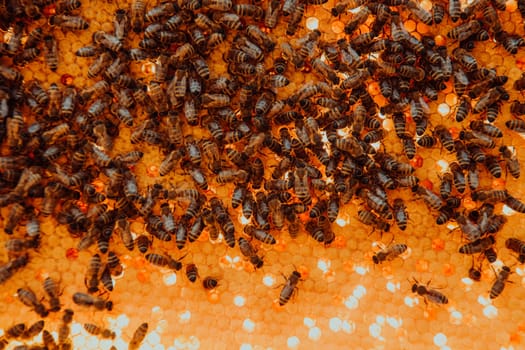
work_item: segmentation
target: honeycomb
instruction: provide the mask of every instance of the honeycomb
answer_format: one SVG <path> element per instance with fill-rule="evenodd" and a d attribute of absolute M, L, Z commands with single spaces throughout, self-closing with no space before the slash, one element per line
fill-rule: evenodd
<path fill-rule="evenodd" d="M 330 225 L 336 237 L 328 244 L 318 243 L 303 227 L 294 239 L 286 228 L 269 230 L 276 239 L 276 244 L 264 244 L 243 234 L 243 228 L 249 221 L 243 217 L 241 208 L 231 208 L 233 183 L 221 184 L 207 171 L 209 189 L 200 191 L 208 198 L 216 197 L 222 200 L 235 226 L 236 237 L 244 237 L 256 247 L 265 264 L 257 270 L 241 253 L 237 245 L 231 249 L 221 235 L 217 240 L 210 239 L 208 229 L 195 241 L 178 250 L 174 241 L 166 242 L 154 238 L 148 253 L 168 254 L 183 264 L 180 271 L 153 265 L 137 249 L 129 251 L 115 232 L 110 239 L 110 249 L 117 254 L 124 268 L 121 274 L 113 277 L 114 291 L 97 293 L 93 296 L 112 301 L 113 309 L 103 311 L 75 304 L 72 298 L 76 292 L 86 292 L 85 275 L 92 258 L 97 252 L 105 263 L 107 256 L 98 252 L 96 243 L 85 249 L 77 249 L 81 238 L 57 221 L 60 204 L 53 217 L 37 216 L 41 224 L 41 243 L 37 249 L 28 248 L 29 262 L 0 285 L 0 332 L 10 349 L 26 344 L 42 344 L 42 332 L 31 339 L 9 338 L 7 330 L 19 322 L 31 325 L 41 319 L 34 311 L 20 302 L 17 292 L 20 288 L 33 290 L 39 300 L 48 306 L 48 299 L 41 285 L 48 276 L 59 282 L 62 311 L 48 313 L 44 326 L 57 340 L 64 308 L 75 310 L 70 327 L 69 344 L 75 349 L 127 349 L 136 329 L 145 322 L 149 323 L 147 332 L 140 349 L 193 349 L 330 348 L 383 349 L 486 349 L 521 349 L 524 329 L 525 300 L 520 298 L 525 271 L 517 254 L 504 247 L 508 237 L 523 238 L 517 228 L 522 227 L 524 217 L 504 204 L 495 202 L 495 213 L 503 215 L 507 221 L 495 236 L 496 261 L 490 264 L 477 254 L 473 257 L 457 252 L 467 241 L 456 219 L 441 225 L 436 224 L 437 211 L 428 208 L 421 196 L 406 188 L 388 189 L 388 201 L 403 198 L 409 217 L 406 230 L 401 230 L 392 219 L 387 233 L 360 222 L 358 212 L 367 206 L 357 194 L 346 204 L 341 204 L 337 219 Z M 74 53 L 81 47 L 92 44 L 95 31 L 113 32 L 113 18 L 117 9 L 128 9 L 132 5 L 118 1 L 83 0 L 80 8 L 72 11 L 89 22 L 89 28 L 82 30 L 63 30 L 47 23 L 54 10 L 53 4 L 42 5 L 42 18 L 34 21 L 25 20 L 28 30 L 38 25 L 53 33 L 58 44 L 59 62 L 56 71 L 51 71 L 42 54 L 19 69 L 26 83 L 38 79 L 46 90 L 54 82 L 64 91 L 65 86 L 73 86 L 79 91 L 98 80 L 87 77 L 88 68 L 96 58 L 79 57 Z M 308 4 L 293 36 L 286 34 L 288 18 L 281 16 L 273 30 L 245 15 L 241 24 L 257 23 L 277 44 L 276 49 L 265 56 L 264 65 L 268 71 L 282 52 L 281 43 L 291 43 L 298 51 L 304 41 L 299 40 L 319 29 L 323 43 L 368 33 L 376 15 L 371 15 L 350 35 L 345 34 L 345 25 L 358 17 L 363 1 L 330 1 L 318 5 Z M 503 138 L 494 138 L 497 148 L 486 152 L 498 156 L 497 149 L 504 144 L 513 148 L 520 163 L 524 161 L 522 135 L 506 127 L 506 121 L 517 120 L 510 111 L 511 101 L 523 98 L 512 86 L 521 77 L 524 55 L 521 47 L 513 55 L 494 40 L 476 42 L 471 53 L 480 65 L 508 77 L 505 87 L 510 96 L 493 124 L 503 130 Z M 141 193 L 159 183 L 169 190 L 198 188 L 187 171 L 179 165 L 165 176 L 159 176 L 159 167 L 166 155 L 156 146 L 143 141 L 137 144 L 130 143 L 131 136 L 147 113 L 139 108 L 132 128 L 121 125 L 113 147 L 105 150 L 111 157 L 133 150 L 144 151 L 144 157 L 131 167 Z M 431 148 L 419 147 L 411 161 L 405 154 L 401 140 L 395 135 L 392 115 L 379 113 L 377 117 L 386 133 L 376 146 L 401 162 L 411 164 L 422 188 L 428 188 L 437 193 L 444 174 L 456 155 L 438 144 Z M 486 116 L 472 113 L 461 123 L 454 120 L 460 100 L 451 77 L 433 101 L 426 97 L 430 131 L 443 124 L 456 140 L 472 121 Z M 426 25 L 400 3 L 391 10 L 398 11 L 404 28 L 416 37 L 433 36 L 438 45 L 447 45 L 449 54 L 458 42 L 447 37 L 449 31 L 469 19 L 453 23 L 447 13 L 441 24 Z M 278 98 L 284 100 L 309 83 L 325 79 L 310 64 L 298 70 L 289 62 L 285 75 L 290 84 L 274 89 Z M 501 158 L 496 159 L 503 168 L 503 175 L 497 179 L 480 166 L 480 190 L 506 189 L 515 198 L 525 200 L 525 192 L 520 181 L 507 172 Z M 510 0 L 497 14 L 503 30 L 521 37 L 525 33 L 516 1 Z M 229 74 L 224 55 L 234 35 L 228 34 L 226 41 L 207 57 L 212 79 Z M 9 236 L 5 228 L 14 203 L 0 209 L 1 243 L 26 236 L 25 218 Z M 155 75 L 156 61 L 152 58 L 130 63 L 130 74 L 147 82 Z M 284 306 L 279 306 L 279 295 L 294 270 L 301 274 L 297 289 Z M 266 182 L 281 159 L 263 146 L 256 154 L 264 161 Z M 489 293 L 504 265 L 512 270 L 500 296 L 490 299 Z M 373 259 L 379 252 L 404 243 L 408 249 L 396 257 L 375 265 Z M 419 296 L 411 289 L 415 282 L 449 298 L 446 304 L 433 303 L 432 295 Z M 375 78 L 366 79 L 366 88 L 380 107 L 388 105 Z M 152 212 L 160 214 L 160 202 L 169 202 L 177 218 L 187 209 L 187 200 L 172 199 L 158 202 Z M 464 194 L 453 193 L 461 198 L 460 214 L 482 205 L 471 198 L 472 191 L 468 188 Z M 116 332 L 113 340 L 89 334 L 83 326 L 90 323 Z M 185 122 L 183 132 L 197 139 L 211 137 L 205 128 Z M 146 232 L 144 218 L 136 217 L 128 220 L 134 238 Z M 199 268 L 199 280 L 195 283 L 190 282 L 183 271 L 190 262 Z M 24 129 L 41 118 L 24 107 Z M 102 175 L 92 183 L 103 192 L 109 187 L 108 178 Z M 481 263 L 480 282 L 469 279 L 469 269 Z M 202 282 L 207 275 L 217 280 L 219 285 L 211 290 L 203 288 Z M 130 30 L 125 44 L 135 48 L 141 37 Z M 485 7 L 502 3 L 481 1 L 474 15 L 481 19 Z M 349 5 L 339 16 L 332 16 L 331 11 L 339 3 Z M 65 168 L 71 159 L 62 153 L 54 162 Z M 405 109 L 407 126 L 412 134 L 416 124 Z M 4 140 L 1 157 L 9 157 L 13 152 Z M 311 164 L 324 172 L 327 168 L 311 156 Z M 326 195 L 322 191 L 312 190 L 315 203 Z M 392 28 L 387 24 L 378 37 L 389 37 Z M 2 65 L 12 67 L 12 59 L 3 53 Z M 13 259 L 4 248 L 2 261 L 7 264 Z M 421 1 L 420 6 L 426 10 L 432 9 L 432 1 Z M 1 194 L 5 195 L 12 187 L 2 182 Z M 12 28 L 3 32 L 6 43 L 13 34 Z M 310 219 L 307 213 L 298 215 L 304 224 Z M 375 52 L 361 57 L 380 60 Z M 39 210 L 42 200 L 36 197 L 34 207 Z M 473 6 L 474 2 L 461 4 L 463 10 Z M 273 125 L 271 130 L 276 138 L 279 126 Z M 247 142 L 242 141 L 236 146 L 240 152 Z M 43 172 L 43 182 L 54 175 Z M 210 4 L 229 3 L 222 0 L 206 2 Z M 147 10 L 158 5 L 147 1 Z M 263 0 L 262 9 L 271 5 Z M 115 201 L 106 200 L 111 209 Z M 4 179 L 7 169 L 0 169 Z"/>

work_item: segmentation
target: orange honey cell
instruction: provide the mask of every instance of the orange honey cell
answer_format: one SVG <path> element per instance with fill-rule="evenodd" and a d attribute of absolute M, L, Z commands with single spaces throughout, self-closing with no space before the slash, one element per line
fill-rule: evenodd
<path fill-rule="evenodd" d="M 286 247 L 287 247 L 286 241 L 281 239 L 277 239 L 275 244 L 273 245 L 273 249 L 278 252 L 282 252 L 286 251 Z"/>
<path fill-rule="evenodd" d="M 470 198 L 465 197 L 464 199 L 463 197 L 462 203 L 465 208 L 469 210 L 471 210 L 477 207 L 477 205 L 475 201 L 474 201 Z"/>
<path fill-rule="evenodd" d="M 72 85 L 74 81 L 74 77 L 72 75 L 65 73 L 67 74 L 63 74 L 60 79 L 61 83 L 66 86 Z"/>
<path fill-rule="evenodd" d="M 216 304 L 220 302 L 220 293 L 216 290 L 218 289 L 214 289 L 206 291 L 208 301 L 213 304 Z"/>
<path fill-rule="evenodd" d="M 336 236 L 334 240 L 331 244 L 330 246 L 336 248 L 345 248 L 346 246 L 346 238 L 342 236 Z"/>
<path fill-rule="evenodd" d="M 304 265 L 300 265 L 297 267 L 297 271 L 301 274 L 301 279 L 305 280 L 308 279 L 309 273 L 309 269 Z"/>
<path fill-rule="evenodd" d="M 152 177 L 158 177 L 159 175 L 159 167 L 155 165 L 149 165 L 146 170 L 147 176 Z"/>
<path fill-rule="evenodd" d="M 491 188 L 495 190 L 505 190 L 506 188 L 506 183 L 505 179 L 501 178 L 496 178 L 494 179 L 493 179 Z"/>
<path fill-rule="evenodd" d="M 517 332 L 512 332 L 514 333 L 510 333 L 509 338 L 511 343 L 516 344 L 520 344 L 521 342 L 521 335 Z"/>
<path fill-rule="evenodd" d="M 423 165 L 423 161 L 424 163 L 423 157 L 420 157 L 422 156 L 416 154 L 413 159 L 410 160 L 410 164 L 415 168 L 421 168 Z"/>
<path fill-rule="evenodd" d="M 448 277 L 452 276 L 455 272 L 455 270 L 454 265 L 447 263 L 443 265 L 443 274 L 447 277 Z"/>
<path fill-rule="evenodd" d="M 150 283 L 150 273 L 145 271 L 146 270 L 139 270 L 138 272 L 137 270 L 136 277 L 137 281 L 138 281 L 143 284 L 147 284 Z"/>
<path fill-rule="evenodd" d="M 456 127 L 452 127 L 450 128 L 449 129 L 449 130 L 451 134 L 454 139 L 458 139 L 459 137 L 460 131 L 462 131 L 458 128 Z"/>
<path fill-rule="evenodd" d="M 337 20 L 332 22 L 331 27 L 332 31 L 337 34 L 342 33 L 343 33 L 345 25 L 342 21 Z"/>
<path fill-rule="evenodd" d="M 104 191 L 105 186 L 103 182 L 104 181 L 98 180 L 94 180 L 92 183 L 92 184 L 95 188 L 97 192 L 101 192 Z"/>
<path fill-rule="evenodd" d="M 66 251 L 66 258 L 69 260 L 75 260 L 78 258 L 79 254 L 79 253 L 78 249 L 74 248 L 68 248 Z"/>
<path fill-rule="evenodd" d="M 420 182 L 420 186 L 421 186 L 429 190 L 431 190 L 433 189 L 433 185 L 432 181 L 428 179 L 425 179 Z"/>
<path fill-rule="evenodd" d="M 445 241 L 439 238 L 436 238 L 432 240 L 432 249 L 437 252 L 438 251 L 442 251 L 445 247 Z"/>
<path fill-rule="evenodd" d="M 416 261 L 416 265 L 415 267 L 417 272 L 427 272 L 429 268 L 429 264 L 428 260 L 423 259 L 419 259 Z"/>

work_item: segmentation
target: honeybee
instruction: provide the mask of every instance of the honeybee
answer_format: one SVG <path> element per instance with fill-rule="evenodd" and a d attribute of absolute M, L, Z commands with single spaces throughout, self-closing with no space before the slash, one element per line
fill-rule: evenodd
<path fill-rule="evenodd" d="M 116 335 L 117 334 L 109 329 L 107 329 L 103 328 L 91 323 L 84 323 L 83 328 L 89 333 L 93 335 L 98 335 L 103 338 L 110 339 L 115 339 Z"/>
<path fill-rule="evenodd" d="M 132 350 L 138 349 L 146 336 L 148 329 L 148 323 L 142 323 L 135 331 L 129 343 L 129 349 Z"/>
<path fill-rule="evenodd" d="M 434 289 L 428 289 L 430 282 L 429 280 L 425 286 L 421 284 L 413 277 L 414 283 L 412 286 L 412 293 L 416 293 L 424 298 L 425 304 L 427 304 L 427 300 L 433 303 L 438 304 L 448 304 L 448 298 L 442 293 Z"/>
<path fill-rule="evenodd" d="M 372 257 L 375 264 L 379 264 L 385 261 L 389 261 L 394 259 L 404 253 L 407 249 L 408 248 L 406 244 L 393 244 L 379 251 Z"/>
<path fill-rule="evenodd" d="M 377 229 L 382 232 L 388 232 L 390 228 L 390 224 L 374 213 L 368 210 L 361 209 L 363 210 L 358 210 L 358 220 L 365 224 L 365 225 L 372 226 L 374 230 Z"/>
<path fill-rule="evenodd" d="M 244 228 L 244 232 L 248 235 L 255 238 L 260 241 L 267 244 L 275 244 L 276 242 L 275 238 L 271 234 L 266 231 L 262 229 L 257 228 L 251 225 L 246 225 Z"/>
<path fill-rule="evenodd" d="M 54 312 L 58 312 L 61 308 L 60 300 L 59 299 L 59 295 L 61 294 L 58 283 L 51 278 L 52 277 L 48 277 L 44 280 L 43 284 L 43 288 L 50 298 L 50 302 L 49 300 L 50 306 L 49 311 Z"/>
<path fill-rule="evenodd" d="M 204 288 L 204 289 L 209 290 L 216 288 L 218 285 L 218 281 L 217 279 L 213 277 L 208 276 L 204 278 L 202 284 Z"/>
<path fill-rule="evenodd" d="M 108 300 L 103 299 L 98 297 L 94 297 L 89 294 L 78 292 L 73 295 L 73 302 L 78 305 L 88 306 L 92 306 L 98 310 L 102 310 L 107 309 L 105 310 L 111 311 L 113 307 L 113 302 Z"/>
<path fill-rule="evenodd" d="M 45 61 L 47 65 L 52 71 L 56 71 L 58 66 L 58 43 L 55 38 L 51 35 L 47 35 L 43 38 L 45 46 L 44 44 L 45 51 L 44 53 Z"/>
<path fill-rule="evenodd" d="M 519 254 L 518 259 L 519 262 L 523 264 L 525 261 L 525 242 L 519 239 L 515 238 L 508 238 L 505 243 L 505 246 L 509 249 Z"/>
<path fill-rule="evenodd" d="M 63 29 L 68 30 L 84 30 L 89 28 L 89 24 L 86 20 L 81 17 L 62 14 L 58 14 L 50 17 L 49 20 L 49 24 L 52 26 L 58 26 Z"/>
<path fill-rule="evenodd" d="M 454 140 L 450 132 L 446 127 L 442 125 L 437 125 L 439 126 L 436 126 L 433 133 L 440 141 L 442 145 L 447 151 L 451 152 L 455 152 L 455 149 Z"/>
<path fill-rule="evenodd" d="M 18 299 L 27 306 L 32 307 L 35 312 L 41 317 L 45 318 L 48 314 L 48 310 L 45 307 L 37 298 L 35 294 L 31 289 L 25 288 L 18 288 L 17 293 Z"/>
<path fill-rule="evenodd" d="M 499 296 L 503 291 L 505 287 L 505 285 L 508 281 L 508 278 L 512 272 L 508 266 L 503 266 L 497 275 L 496 274 L 496 279 L 491 287 L 489 295 L 490 299 L 493 299 Z"/>
<path fill-rule="evenodd" d="M 520 165 L 514 153 L 510 147 L 506 146 L 500 146 L 499 151 L 505 161 L 507 170 L 511 175 L 512 177 L 516 178 L 516 179 L 520 177 Z"/>
<path fill-rule="evenodd" d="M 196 281 L 199 276 L 197 267 L 196 265 L 192 263 L 193 264 L 188 264 L 186 267 L 186 275 L 189 281 L 193 283 Z"/>
<path fill-rule="evenodd" d="M 110 272 L 114 275 L 121 275 L 123 271 L 123 267 L 120 262 L 120 260 L 116 254 L 112 251 L 108 252 L 107 264 L 110 268 Z"/>
<path fill-rule="evenodd" d="M 145 256 L 146 260 L 152 264 L 162 267 L 167 267 L 174 270 L 179 271 L 182 267 L 182 263 L 180 262 L 184 257 L 184 256 L 179 259 L 175 259 L 170 256 L 171 255 L 165 254 L 150 253 Z"/>
<path fill-rule="evenodd" d="M 458 40 L 460 42 L 465 40 L 472 35 L 478 32 L 481 28 L 481 23 L 477 20 L 472 20 L 456 26 L 446 34 L 449 38 Z M 454 0 L 448 5 L 450 6 L 455 5 L 460 1 Z M 460 8 L 458 4 L 457 8 Z"/>
<path fill-rule="evenodd" d="M 463 254 L 474 254 L 483 252 L 487 250 L 493 246 L 495 242 L 494 236 L 490 236 L 484 237 L 463 245 L 459 248 L 459 252 Z"/>
<path fill-rule="evenodd" d="M 279 298 L 279 302 L 280 306 L 286 305 L 289 301 L 298 290 L 297 286 L 302 277 L 302 276 L 298 271 L 294 270 L 291 275 L 287 278 L 283 275 L 286 281 L 280 293 Z"/>

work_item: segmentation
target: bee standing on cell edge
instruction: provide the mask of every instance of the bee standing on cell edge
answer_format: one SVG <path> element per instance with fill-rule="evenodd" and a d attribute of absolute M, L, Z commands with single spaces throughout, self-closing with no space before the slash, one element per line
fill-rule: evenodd
<path fill-rule="evenodd" d="M 505 287 L 505 284 L 511 281 L 507 281 L 509 276 L 512 272 L 508 266 L 503 266 L 499 272 L 496 277 L 496 279 L 491 288 L 489 296 L 491 300 L 499 296 L 503 291 Z"/>
<path fill-rule="evenodd" d="M 390 261 L 404 253 L 407 249 L 408 248 L 406 244 L 395 244 L 387 247 L 379 251 L 372 257 L 375 264 L 379 264 L 385 261 Z"/>
<path fill-rule="evenodd" d="M 291 275 L 287 278 L 284 275 L 282 276 L 286 278 L 286 282 L 281 291 L 279 297 L 279 305 L 283 306 L 284 305 L 288 302 L 297 291 L 297 286 L 298 282 L 302 280 L 301 275 L 298 271 L 294 270 Z"/>
<path fill-rule="evenodd" d="M 142 323 L 135 331 L 130 342 L 129 343 L 129 349 L 132 350 L 138 349 L 146 336 L 148 329 L 148 323 Z"/>
<path fill-rule="evenodd" d="M 32 307 L 37 314 L 42 317 L 45 317 L 49 314 L 45 307 L 37 298 L 35 294 L 32 290 L 24 288 L 19 288 L 17 291 L 17 295 L 20 301 L 27 306 Z"/>
<path fill-rule="evenodd" d="M 448 304 L 448 299 L 445 295 L 438 291 L 433 289 L 429 289 L 430 279 L 426 285 L 420 284 L 414 277 L 413 279 L 415 283 L 412 286 L 412 293 L 416 293 L 424 298 L 425 304 L 427 304 L 427 299 L 432 302 L 436 304 Z"/>
<path fill-rule="evenodd" d="M 50 303 L 50 307 L 48 311 L 54 312 L 58 312 L 61 308 L 61 306 L 59 298 L 60 292 L 58 283 L 50 277 L 48 277 L 44 280 L 43 284 L 43 288 L 50 298 L 49 303 Z"/>
<path fill-rule="evenodd" d="M 215 289 L 218 285 L 218 281 L 217 279 L 213 277 L 208 276 L 204 278 L 202 283 L 204 288 L 204 289 L 208 290 Z"/>

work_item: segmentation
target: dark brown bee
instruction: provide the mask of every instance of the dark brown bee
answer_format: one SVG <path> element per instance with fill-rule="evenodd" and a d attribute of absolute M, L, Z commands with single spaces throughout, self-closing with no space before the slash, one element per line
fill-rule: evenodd
<path fill-rule="evenodd" d="M 17 338 L 22 336 L 22 335 L 26 330 L 26 325 L 23 323 L 19 323 L 9 327 L 6 331 L 7 337 L 12 338 Z"/>
<path fill-rule="evenodd" d="M 434 130 L 433 133 L 440 141 L 442 145 L 446 150 L 450 152 L 454 152 L 455 150 L 454 140 L 450 132 L 446 127 L 442 125 L 437 125 Z"/>
<path fill-rule="evenodd" d="M 57 14 L 69 13 L 77 9 L 81 6 L 81 2 L 78 0 L 61 0 L 56 3 L 55 12 Z"/>
<path fill-rule="evenodd" d="M 218 281 L 217 279 L 213 277 L 208 276 L 204 278 L 202 283 L 204 288 L 204 289 L 209 290 L 216 288 L 218 285 Z"/>
<path fill-rule="evenodd" d="M 397 197 L 394 201 L 393 206 L 393 210 L 394 218 L 398 227 L 403 231 L 406 229 L 408 220 L 408 212 L 406 211 L 406 207 L 402 199 L 398 198 Z"/>
<path fill-rule="evenodd" d="M 100 281 L 104 287 L 105 290 L 110 292 L 113 291 L 114 285 L 113 278 L 112 280 L 110 269 L 108 264 L 105 264 L 104 268 L 102 270 L 100 277 Z"/>
<path fill-rule="evenodd" d="M 427 206 L 432 209 L 438 210 L 444 207 L 445 206 L 445 202 L 436 194 L 432 191 L 426 188 L 421 186 L 417 186 L 415 190 L 416 193 L 421 196 Z"/>
<path fill-rule="evenodd" d="M 33 291 L 29 289 L 23 288 L 18 288 L 17 293 L 18 299 L 27 306 L 32 307 L 35 312 L 41 317 L 46 317 L 48 314 L 48 312 L 44 305 L 39 301 Z"/>
<path fill-rule="evenodd" d="M 421 284 L 413 277 L 414 283 L 412 286 L 412 293 L 416 293 L 424 298 L 425 304 L 427 304 L 427 298 L 431 302 L 437 304 L 448 304 L 448 299 L 445 295 L 438 291 L 434 289 L 429 289 L 430 280 L 425 286 Z"/>
<path fill-rule="evenodd" d="M 139 348 L 143 341 L 146 336 L 148 329 L 148 323 L 142 323 L 135 331 L 133 334 L 132 338 L 129 343 L 129 348 L 130 350 L 134 350 L 139 349 Z"/>
<path fill-rule="evenodd" d="M 107 260 L 107 264 L 109 267 L 112 274 L 117 276 L 122 274 L 123 270 L 123 266 L 121 265 L 120 260 L 116 254 L 112 251 L 109 251 Z"/>
<path fill-rule="evenodd" d="M 469 37 L 477 32 L 481 29 L 481 23 L 476 20 L 472 20 L 456 26 L 446 34 L 449 38 L 458 40 L 460 42 L 465 40 Z M 460 10 L 459 1 L 454 0 L 448 4 L 450 8 L 454 3 L 454 15 Z M 457 8 L 456 6 L 457 3 Z"/>
<path fill-rule="evenodd" d="M 511 176 L 515 178 L 519 178 L 520 176 L 520 165 L 515 155 L 511 149 L 507 146 L 500 146 L 499 151 L 505 161 L 507 170 L 511 175 Z"/>
<path fill-rule="evenodd" d="M 463 254 L 474 254 L 483 252 L 492 247 L 495 242 L 495 240 L 493 236 L 486 236 L 488 237 L 481 238 L 471 242 L 463 245 L 459 248 L 459 252 Z"/>
<path fill-rule="evenodd" d="M 382 232 L 388 232 L 390 228 L 390 224 L 374 213 L 368 210 L 358 210 L 358 220 L 365 224 L 365 225 L 372 226 L 374 230 L 376 229 Z"/>
<path fill-rule="evenodd" d="M 42 39 L 44 39 L 44 43 L 45 53 L 44 52 L 45 60 L 47 65 L 52 71 L 56 71 L 58 66 L 58 44 L 56 40 L 53 36 L 49 35 L 47 35 Z"/>
<path fill-rule="evenodd" d="M 84 280 L 85 284 L 88 289 L 88 293 L 94 293 L 98 291 L 99 279 L 99 272 L 102 264 L 100 256 L 96 254 L 91 258 Z"/>
<path fill-rule="evenodd" d="M 105 310 L 111 311 L 113 307 L 112 301 L 105 300 L 101 298 L 92 296 L 88 294 L 78 292 L 73 295 L 73 302 L 78 305 L 88 306 L 92 306 L 98 310 L 102 310 L 107 309 Z"/>
<path fill-rule="evenodd" d="M 511 271 L 509 267 L 505 266 L 503 266 L 497 275 L 495 280 L 491 288 L 489 293 L 490 299 L 493 299 L 499 296 L 503 291 L 507 282 L 508 278 L 512 272 Z"/>
<path fill-rule="evenodd" d="M 43 288 L 50 298 L 50 302 L 49 300 L 50 306 L 49 311 L 54 312 L 58 312 L 61 308 L 59 297 L 61 293 L 59 289 L 59 284 L 50 277 L 48 277 L 44 280 L 43 284 Z"/>
<path fill-rule="evenodd" d="M 49 24 L 52 26 L 58 26 L 62 29 L 69 30 L 84 30 L 89 27 L 89 23 L 84 19 L 82 17 L 62 14 L 60 15 L 54 15 L 49 18 Z"/>
<path fill-rule="evenodd" d="M 406 244 L 393 244 L 379 251 L 372 257 L 375 264 L 379 264 L 385 261 L 389 261 L 394 259 L 404 253 L 407 249 L 408 248 Z"/>
<path fill-rule="evenodd" d="M 195 264 L 188 264 L 186 267 L 186 275 L 189 281 L 193 283 L 196 281 L 199 276 L 198 271 L 198 270 Z"/>
<path fill-rule="evenodd" d="M 289 302 L 289 301 L 297 291 L 297 286 L 302 276 L 299 272 L 294 270 L 291 275 L 287 278 L 283 275 L 286 281 L 280 293 L 279 298 L 279 305 L 283 306 Z"/>
<path fill-rule="evenodd" d="M 39 320 L 30 326 L 23 332 L 22 337 L 22 338 L 26 339 L 30 339 L 38 335 L 43 330 L 44 326 L 45 325 L 44 320 Z"/>
<path fill-rule="evenodd" d="M 115 339 L 116 335 L 117 334 L 109 329 L 107 329 L 103 328 L 91 323 L 84 323 L 83 328 L 89 333 L 93 335 L 97 335 L 103 338 L 110 339 Z"/>
<path fill-rule="evenodd" d="M 505 246 L 509 249 L 517 253 L 518 255 L 518 260 L 521 264 L 525 262 L 525 242 L 519 239 L 515 238 L 508 238 L 505 243 Z"/>
<path fill-rule="evenodd" d="M 257 228 L 251 225 L 246 225 L 244 228 L 244 233 L 245 233 L 251 237 L 255 238 L 260 241 L 267 244 L 275 244 L 276 242 L 275 238 L 271 234 L 266 231 L 262 229 Z"/>

